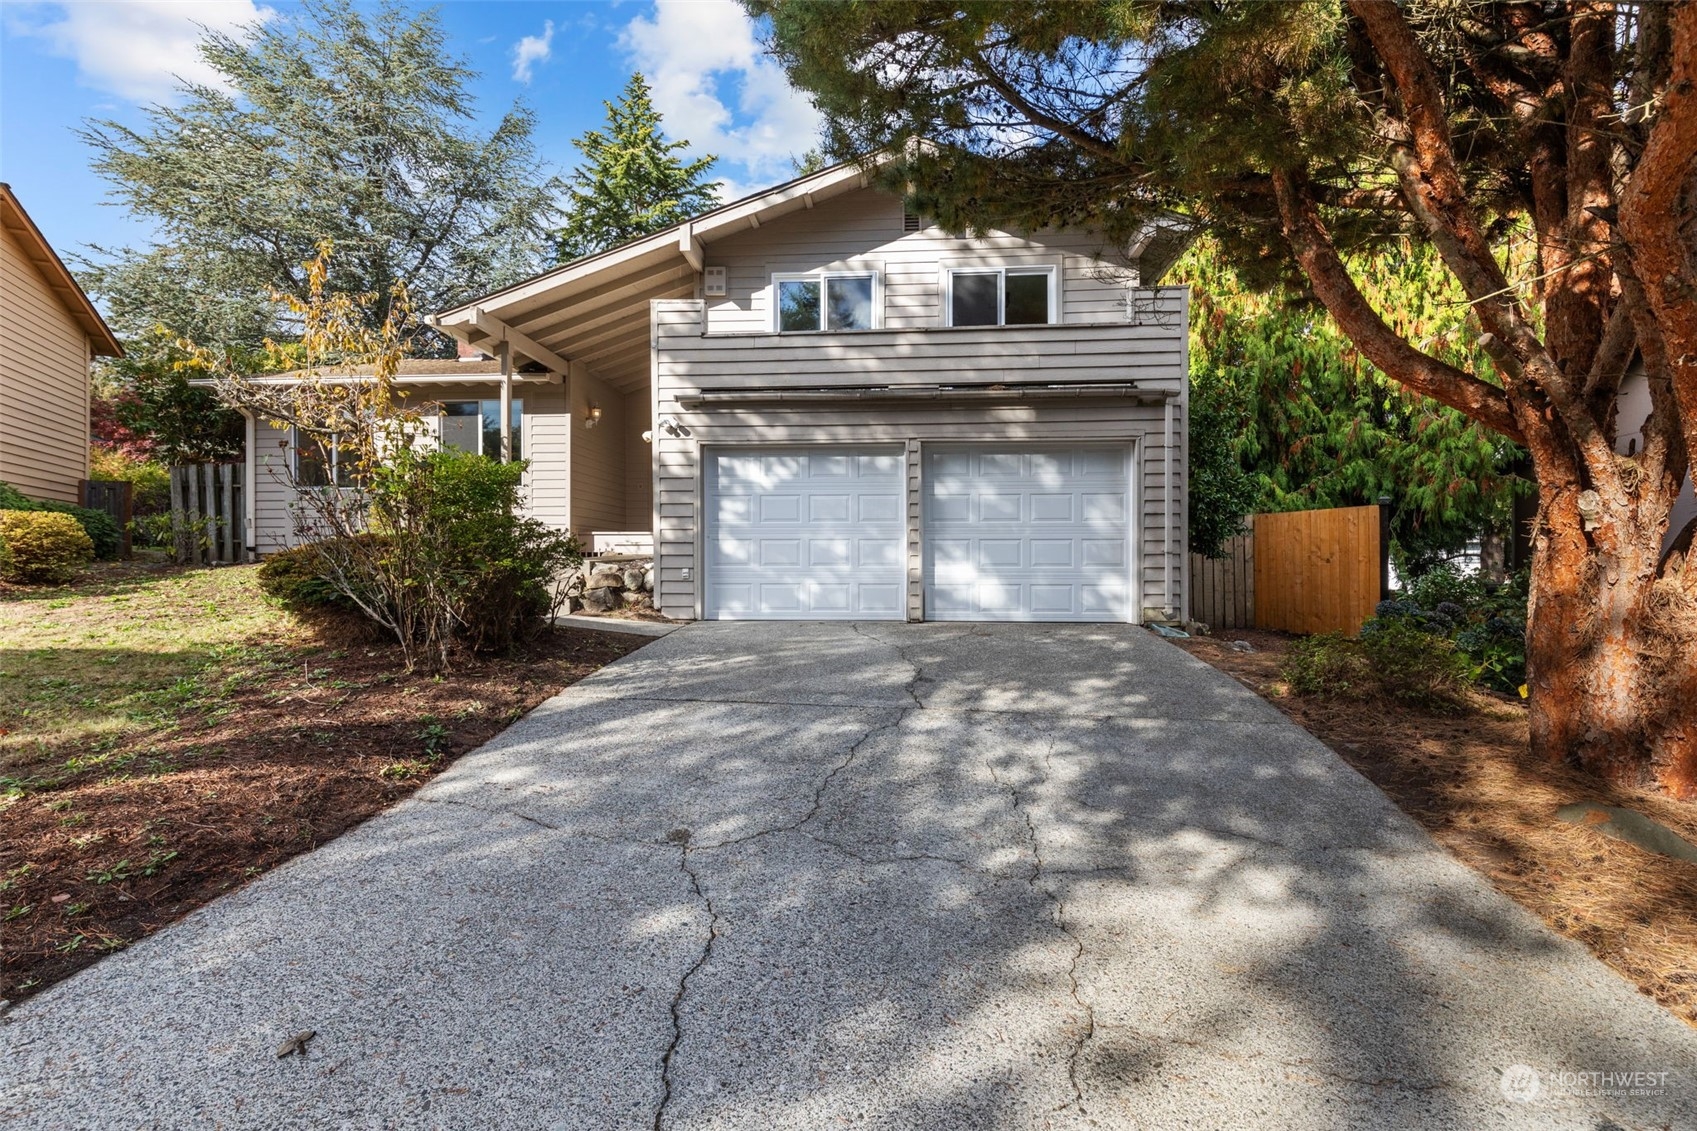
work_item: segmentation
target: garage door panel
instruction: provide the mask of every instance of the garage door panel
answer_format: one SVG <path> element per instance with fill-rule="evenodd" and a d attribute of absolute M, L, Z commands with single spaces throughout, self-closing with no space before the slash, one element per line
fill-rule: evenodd
<path fill-rule="evenodd" d="M 924 482 L 925 605 L 927 618 L 1000 620 L 1131 620 L 1129 451 L 1126 445 L 1036 445 L 1020 447 L 939 447 L 927 449 Z"/>
<path fill-rule="evenodd" d="M 705 453 L 706 512 L 710 517 L 708 566 L 704 583 L 704 614 L 710 618 L 761 619 L 899 619 L 905 615 L 905 462 L 899 450 L 831 447 Z"/>

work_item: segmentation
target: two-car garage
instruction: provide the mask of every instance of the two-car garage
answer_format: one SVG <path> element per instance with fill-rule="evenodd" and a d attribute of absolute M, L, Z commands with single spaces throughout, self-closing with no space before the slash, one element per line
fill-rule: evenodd
<path fill-rule="evenodd" d="M 925 620 L 1122 621 L 1134 620 L 1132 468 L 1130 444 L 924 444 L 919 458 L 917 530 L 909 537 L 909 460 L 905 445 L 830 445 L 704 450 L 703 507 L 706 516 L 703 613 L 709 619 L 906 619 L 910 544 L 916 540 Z"/>

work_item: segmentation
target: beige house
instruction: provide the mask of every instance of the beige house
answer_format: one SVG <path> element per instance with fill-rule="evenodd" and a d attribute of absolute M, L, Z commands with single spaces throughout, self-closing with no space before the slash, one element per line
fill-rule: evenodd
<path fill-rule="evenodd" d="M 406 372 L 418 395 L 439 403 L 443 442 L 499 449 L 503 417 L 514 448 L 528 460 L 532 511 L 593 543 L 652 546 L 657 607 L 675 618 L 1060 620 L 1133 622 L 1181 615 L 1185 605 L 1187 290 L 1152 286 L 1184 246 L 1183 233 L 1155 225 L 1130 247 L 1110 247 L 1090 232 L 995 233 L 956 238 L 904 212 L 902 199 L 871 187 L 858 167 L 840 166 L 786 184 L 439 314 L 434 324 L 489 360 L 437 363 L 446 372 Z M 274 472 L 258 469 L 255 524 L 261 551 L 288 539 L 287 442 L 249 446 Z"/>
<path fill-rule="evenodd" d="M 123 350 L 86 295 L 23 208 L 8 185 L 0 184 L 0 479 L 33 498 L 78 502 L 79 481 L 88 477 L 90 434 L 90 365 L 95 357 L 120 357 Z"/>

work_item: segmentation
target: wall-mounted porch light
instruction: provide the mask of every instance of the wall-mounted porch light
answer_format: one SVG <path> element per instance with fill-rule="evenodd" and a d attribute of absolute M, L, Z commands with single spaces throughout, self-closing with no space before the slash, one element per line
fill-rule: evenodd
<path fill-rule="evenodd" d="M 584 425 L 586 429 L 594 429 L 599 423 L 602 416 L 602 409 L 597 405 L 592 403 L 587 406 L 585 417 Z"/>

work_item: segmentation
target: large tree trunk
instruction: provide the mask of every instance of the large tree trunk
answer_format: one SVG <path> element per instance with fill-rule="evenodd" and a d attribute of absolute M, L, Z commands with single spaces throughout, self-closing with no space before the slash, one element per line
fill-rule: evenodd
<path fill-rule="evenodd" d="M 1553 760 L 1568 759 L 1605 778 L 1635 786 L 1656 784 L 1678 798 L 1697 798 L 1697 607 L 1674 577 L 1657 577 L 1670 496 L 1665 485 L 1644 483 L 1628 497 L 1611 499 L 1568 482 L 1542 483 L 1542 501 L 1534 537 L 1527 642 L 1531 749 Z"/>

